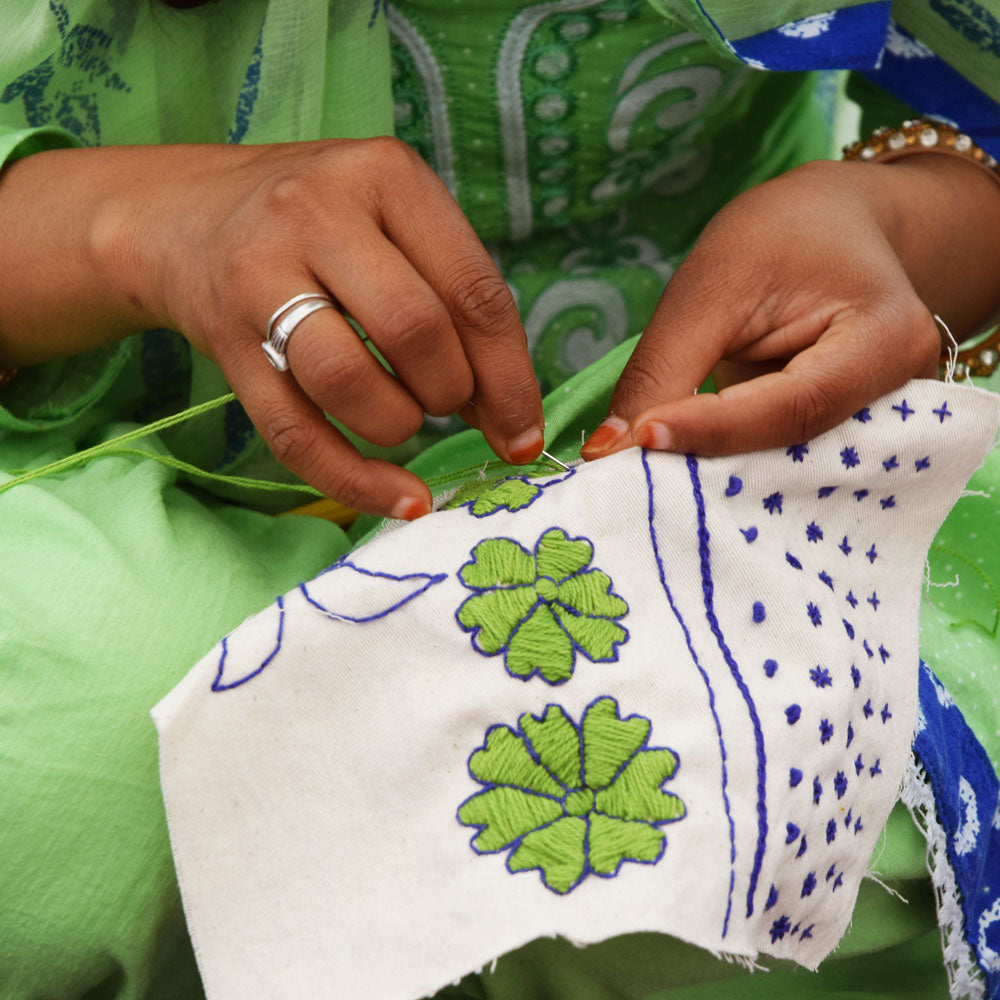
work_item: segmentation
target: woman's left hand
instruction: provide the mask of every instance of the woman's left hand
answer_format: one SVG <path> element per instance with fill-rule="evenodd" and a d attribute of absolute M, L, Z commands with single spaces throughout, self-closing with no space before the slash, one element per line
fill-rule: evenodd
<path fill-rule="evenodd" d="M 710 456 L 804 442 L 842 421 L 871 401 L 915 377 L 936 377 L 941 340 L 932 312 L 944 317 L 960 339 L 985 325 L 1000 303 L 1000 191 L 981 167 L 952 158 L 927 154 L 891 164 L 812 162 L 742 194 L 716 215 L 670 282 L 613 395 L 608 418 L 589 438 L 581 453 L 590 460 L 632 445 Z M 714 368 L 719 393 L 693 395 Z"/>

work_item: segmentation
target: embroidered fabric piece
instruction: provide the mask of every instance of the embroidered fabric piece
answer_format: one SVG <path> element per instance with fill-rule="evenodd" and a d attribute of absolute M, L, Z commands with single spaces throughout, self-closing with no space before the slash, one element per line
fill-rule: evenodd
<path fill-rule="evenodd" d="M 925 553 L 934 533 L 993 437 L 1000 405 L 992 393 L 916 381 L 812 442 L 759 454 L 708 459 L 631 451 L 591 464 L 515 511 L 500 504 L 484 519 L 464 506 L 436 513 L 381 537 L 245 623 L 210 652 L 156 709 L 165 800 L 187 917 L 208 991 L 220 995 L 420 997 L 538 936 L 559 934 L 585 944 L 640 930 L 672 934 L 721 954 L 785 956 L 813 969 L 836 945 L 849 922 L 858 887 L 904 776 L 917 717 L 918 614 Z M 985 955 L 996 954 L 990 900 L 981 901 Z M 968 819 L 955 849 L 963 863 L 977 856 Z M 962 772 L 980 803 L 978 844 L 991 822 L 974 781 Z M 969 815 L 970 792 L 958 783 L 953 806 Z M 881 505 L 890 474 L 894 507 Z"/>

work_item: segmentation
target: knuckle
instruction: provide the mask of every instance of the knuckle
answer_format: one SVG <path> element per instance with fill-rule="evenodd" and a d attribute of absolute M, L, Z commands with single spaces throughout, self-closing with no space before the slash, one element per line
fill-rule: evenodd
<path fill-rule="evenodd" d="M 807 440 L 826 430 L 835 421 L 838 411 L 838 402 L 835 388 L 832 382 L 806 377 L 799 377 L 796 381 L 796 390 L 791 396 L 784 424 L 784 438 L 788 444 Z"/>
<path fill-rule="evenodd" d="M 366 473 L 363 459 L 355 462 L 341 463 L 337 465 L 330 481 L 329 492 L 335 499 L 355 509 L 364 509 L 370 506 L 371 483 Z"/>
<path fill-rule="evenodd" d="M 323 349 L 312 349 L 305 354 L 303 364 L 310 373 L 309 382 L 320 387 L 322 391 L 339 397 L 352 396 L 365 393 L 371 389 L 373 360 L 367 354 L 360 351 L 331 351 Z"/>
<path fill-rule="evenodd" d="M 459 322 L 472 328 L 486 331 L 519 322 L 513 297 L 507 285 L 499 274 L 484 263 L 475 260 L 455 270 L 446 282 L 445 295 Z"/>
<path fill-rule="evenodd" d="M 440 304 L 426 298 L 417 300 L 410 296 L 387 299 L 374 317 L 380 341 L 385 343 L 394 363 L 404 364 L 424 355 L 441 340 L 448 327 L 448 316 Z"/>
<path fill-rule="evenodd" d="M 309 174 L 296 170 L 279 173 L 270 178 L 262 193 L 262 206 L 265 217 L 280 220 L 305 220 L 316 208 L 316 193 L 314 184 Z"/>
<path fill-rule="evenodd" d="M 268 415 L 261 430 L 272 452 L 279 462 L 308 479 L 302 470 L 308 458 L 314 451 L 316 443 L 316 432 L 300 415 L 285 409 L 279 409 Z"/>

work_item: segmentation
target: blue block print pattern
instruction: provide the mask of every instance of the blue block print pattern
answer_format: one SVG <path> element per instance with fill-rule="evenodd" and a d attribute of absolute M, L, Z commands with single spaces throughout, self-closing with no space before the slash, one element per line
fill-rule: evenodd
<path fill-rule="evenodd" d="M 919 677 L 920 719 L 914 749 L 927 774 L 934 794 L 937 816 L 946 834 L 947 858 L 958 886 L 965 923 L 964 935 L 975 955 L 986 982 L 986 995 L 993 1000 L 1000 996 L 1000 804 L 1000 785 L 985 751 L 967 725 L 959 709 L 926 664 L 922 664 Z"/>

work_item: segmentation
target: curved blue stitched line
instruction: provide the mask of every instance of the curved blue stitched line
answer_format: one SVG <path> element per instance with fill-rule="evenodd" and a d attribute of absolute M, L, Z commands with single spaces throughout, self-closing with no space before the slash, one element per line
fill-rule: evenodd
<path fill-rule="evenodd" d="M 721 937 L 726 937 L 731 912 L 735 877 L 735 826 L 727 793 L 728 778 L 727 765 L 727 754 L 720 720 L 715 707 L 715 696 L 709 677 L 699 661 L 693 646 L 689 630 L 674 602 L 666 580 L 664 566 L 660 555 L 654 522 L 655 509 L 652 479 L 645 448 L 641 452 L 641 459 L 646 478 L 648 495 L 648 516 L 651 542 L 661 584 L 671 609 L 683 632 L 689 652 L 702 678 L 708 693 L 710 710 L 715 724 L 720 749 L 721 763 L 722 797 L 729 827 L 730 847 L 730 876 L 726 910 Z"/>
<path fill-rule="evenodd" d="M 686 458 L 693 489 L 693 494 L 697 510 L 699 547 L 706 617 L 721 651 L 747 707 L 754 730 L 757 758 L 757 795 L 758 837 L 747 895 L 747 918 L 753 915 L 754 897 L 765 851 L 767 834 L 766 783 L 766 757 L 761 723 L 752 697 L 740 671 L 739 667 L 726 643 L 714 610 L 713 601 L 714 586 L 711 575 L 709 537 L 706 522 L 704 498 L 701 487 L 697 460 L 689 454 Z"/>
<path fill-rule="evenodd" d="M 215 678 L 211 687 L 212 692 L 218 692 L 232 689 L 245 683 L 262 672 L 270 663 L 280 650 L 282 641 L 285 612 L 283 604 L 283 599 L 280 595 L 277 599 L 277 605 L 279 609 L 279 620 L 275 647 L 255 670 L 236 681 L 226 684 L 221 683 L 228 651 L 227 637 L 223 637 L 221 642 L 222 650 Z"/>

